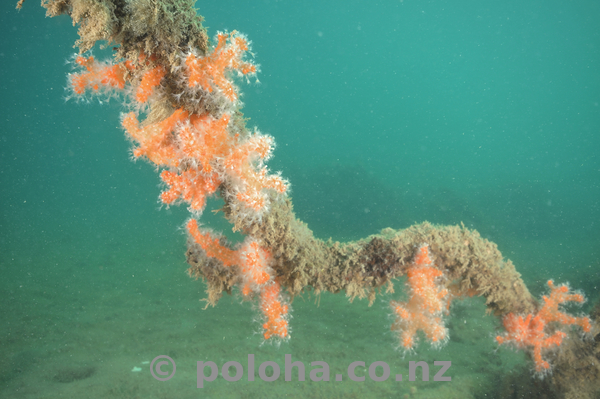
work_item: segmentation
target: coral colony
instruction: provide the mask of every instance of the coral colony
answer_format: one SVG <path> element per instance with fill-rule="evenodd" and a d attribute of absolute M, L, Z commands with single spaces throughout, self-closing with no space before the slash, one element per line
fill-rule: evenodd
<path fill-rule="evenodd" d="M 570 293 L 568 286 L 548 282 L 551 291 L 541 306 L 530 294 L 511 262 L 504 259 L 495 245 L 463 226 L 435 226 L 425 223 L 402 230 L 385 229 L 379 234 L 350 243 L 326 242 L 315 238 L 307 226 L 294 216 L 291 200 L 286 194 L 288 183 L 277 174 L 271 174 L 265 165 L 274 147 L 273 137 L 246 128 L 234 78 L 254 76 L 258 68 L 247 59 L 249 40 L 238 32 L 218 33 L 214 46 L 210 45 L 192 0 L 135 1 L 99 0 L 42 0 L 49 16 L 68 14 L 79 27 L 79 54 L 74 61 L 79 70 L 68 77 L 74 98 L 87 95 L 114 96 L 117 91 L 132 111 L 122 117 L 122 127 L 134 144 L 133 155 L 148 161 L 158 169 L 165 188 L 159 198 L 166 205 L 186 203 L 192 215 L 186 225 L 189 235 L 187 256 L 190 276 L 207 281 L 207 303 L 215 306 L 223 292 L 231 293 L 235 287 L 245 300 L 257 301 L 262 316 L 264 341 L 276 341 L 290 338 L 289 316 L 291 299 L 311 288 L 315 293 L 344 291 L 350 300 L 367 297 L 371 305 L 382 288 L 392 293 L 395 279 L 406 274 L 407 302 L 390 301 L 396 319 L 392 326 L 403 349 L 412 350 L 420 333 L 434 345 L 441 345 L 449 339 L 444 320 L 450 314 L 452 298 L 475 295 L 484 296 L 489 311 L 503 318 L 505 332 L 497 337 L 498 342 L 531 351 L 537 372 L 542 373 L 550 368 L 547 356 L 564 341 L 573 324 L 586 333 L 593 329 L 589 317 L 571 317 L 558 309 L 564 302 L 583 302 L 583 295 Z M 209 196 L 219 196 L 226 202 L 222 210 L 227 220 L 246 237 L 243 243 L 233 247 L 221 236 L 198 224 Z M 103 41 L 115 46 L 115 62 L 100 62 L 87 53 L 97 41 Z"/>

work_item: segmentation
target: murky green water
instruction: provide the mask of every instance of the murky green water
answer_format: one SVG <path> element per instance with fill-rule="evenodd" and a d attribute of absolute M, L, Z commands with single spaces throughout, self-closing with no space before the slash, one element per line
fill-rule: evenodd
<path fill-rule="evenodd" d="M 264 1 L 250 5 L 232 1 L 197 6 L 212 37 L 218 30 L 238 30 L 248 35 L 261 68 L 260 84 L 240 82 L 248 124 L 274 136 L 278 144 L 269 166 L 290 180 L 296 213 L 321 239 L 348 240 L 364 237 L 386 227 L 402 228 L 425 220 L 440 224 L 463 223 L 498 244 L 505 257 L 512 259 L 535 296 L 545 293 L 545 281 L 568 282 L 595 301 L 599 295 L 600 150 L 600 32 L 597 26 L 600 5 L 594 1 L 569 2 L 547 1 L 504 2 L 403 0 L 382 2 L 340 1 L 302 2 Z M 532 363 L 524 356 L 494 343 L 501 322 L 486 314 L 480 299 L 455 303 L 449 323 L 451 339 L 446 347 L 434 351 L 423 341 L 414 355 L 396 352 L 388 302 L 399 294 L 382 295 L 370 309 L 364 301 L 349 304 L 342 294 L 296 298 L 292 304 L 291 340 L 278 348 L 262 344 L 257 310 L 236 295 L 224 298 L 217 307 L 203 310 L 204 285 L 185 276 L 185 236 L 181 228 L 189 213 L 184 209 L 159 206 L 159 179 L 150 164 L 130 161 L 129 144 L 119 126 L 119 114 L 124 110 L 118 102 L 82 104 L 62 101 L 76 31 L 67 17 L 48 20 L 36 1 L 29 0 L 19 14 L 9 2 L 2 2 L 0 60 L 1 79 L 0 184 L 0 302 L 0 396 L 8 398 L 71 398 L 312 397 L 469 398 L 506 391 L 491 380 L 529 372 Z M 284 354 L 305 363 L 307 377 L 313 361 L 328 361 L 333 378 L 354 361 L 384 361 L 405 381 L 315 382 L 283 381 Z M 244 379 L 230 383 L 221 378 L 196 389 L 196 361 L 238 361 L 244 368 Z M 451 360 L 451 382 L 406 381 L 410 360 Z M 177 361 L 177 374 L 166 383 L 153 380 L 146 362 L 165 354 Z M 282 365 L 282 376 L 272 384 L 259 380 L 258 365 L 272 360 Z M 206 210 L 205 224 L 227 232 L 231 227 Z M 247 382 L 248 354 L 255 354 L 257 381 Z"/>

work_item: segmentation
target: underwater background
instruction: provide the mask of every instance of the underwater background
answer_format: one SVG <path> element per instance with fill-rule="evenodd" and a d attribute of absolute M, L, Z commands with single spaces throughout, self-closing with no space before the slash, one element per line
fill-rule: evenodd
<path fill-rule="evenodd" d="M 396 350 L 397 339 L 391 332 L 389 299 L 401 297 L 400 281 L 394 294 L 382 294 L 370 308 L 365 300 L 349 304 L 343 293 L 316 297 L 309 292 L 292 301 L 291 340 L 278 347 L 262 343 L 258 313 L 251 303 L 242 303 L 239 294 L 224 297 L 215 308 L 204 309 L 204 284 L 186 276 L 184 223 L 189 214 L 185 208 L 159 206 L 159 176 L 149 163 L 131 161 L 130 146 L 120 126 L 119 114 L 125 110 L 118 101 L 64 102 L 68 64 L 77 35 L 69 17 L 46 19 L 38 1 L 28 0 L 19 13 L 11 0 L 1 3 L 0 86 L 1 121 L 0 140 L 0 397 L 5 398 L 246 398 L 260 397 L 397 398 L 453 398 L 514 397 L 536 385 L 528 355 L 495 344 L 501 321 L 486 313 L 482 298 L 456 301 L 449 316 L 450 342 L 439 350 L 422 341 L 413 355 Z M 426 220 L 436 224 L 463 224 L 497 244 L 505 257 L 512 260 L 535 297 L 546 293 L 546 281 L 566 282 L 587 295 L 588 303 L 572 312 L 588 311 L 600 296 L 600 30 L 598 1 L 333 1 L 300 2 L 272 1 L 245 2 L 227 1 L 196 4 L 211 38 L 224 29 L 246 33 L 261 69 L 259 83 L 239 81 L 247 124 L 275 137 L 277 147 L 268 167 L 288 178 L 297 217 L 306 222 L 318 238 L 345 241 L 365 237 L 386 227 L 403 228 Z M 302 362 L 327 361 L 334 373 L 342 373 L 352 361 L 386 361 L 393 372 L 406 375 L 410 360 L 451 360 L 451 382 L 416 381 L 314 382 L 278 381 L 228 382 L 220 377 L 196 389 L 196 361 L 240 362 L 246 371 L 247 354 L 255 354 L 256 362 L 275 361 L 283 368 L 285 353 Z M 164 383 L 152 379 L 147 362 L 159 355 L 169 355 L 177 364 L 176 376 Z M 237 240 L 229 225 L 207 208 L 201 221 Z M 95 49 L 96 58 L 110 58 L 110 50 Z M 208 206 L 219 209 L 217 199 Z"/>

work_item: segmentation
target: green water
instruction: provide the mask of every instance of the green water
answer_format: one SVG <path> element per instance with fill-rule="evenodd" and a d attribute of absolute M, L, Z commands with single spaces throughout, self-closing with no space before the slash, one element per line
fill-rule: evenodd
<path fill-rule="evenodd" d="M 274 136 L 278 145 L 268 166 L 290 180 L 296 213 L 321 239 L 354 240 L 388 227 L 401 228 L 426 220 L 441 224 L 464 223 L 498 244 L 504 255 L 512 260 L 535 296 L 545 293 L 545 282 L 551 278 L 583 291 L 593 303 L 600 295 L 600 158 L 600 31 L 597 26 L 600 4 L 596 1 L 382 1 L 324 1 L 314 2 L 261 1 L 252 5 L 231 1 L 197 5 L 211 36 L 218 30 L 240 30 L 253 41 L 252 49 L 261 68 L 260 84 L 240 82 L 248 125 Z M 203 311 L 204 285 L 186 277 L 184 222 L 189 214 L 183 207 L 166 209 L 158 204 L 159 177 L 151 165 L 131 161 L 130 146 L 119 126 L 120 103 L 64 103 L 68 59 L 77 36 L 69 18 L 46 19 L 37 1 L 29 0 L 18 14 L 11 1 L 2 1 L 0 59 L 1 82 L 0 195 L 0 398 L 54 398 L 331 397 L 450 398 L 489 397 L 505 388 L 491 380 L 529 371 L 532 366 L 525 355 L 494 344 L 501 322 L 486 314 L 480 299 L 455 303 L 449 321 L 451 342 L 439 351 L 422 342 L 412 356 L 396 351 L 388 302 L 400 294 L 382 294 L 371 308 L 363 301 L 349 304 L 342 294 L 296 298 L 292 306 L 291 340 L 278 347 L 262 344 L 257 310 L 237 296 L 226 297 L 215 307 Z M 238 361 L 246 368 L 247 354 L 255 354 L 257 365 L 269 359 L 283 365 L 286 352 L 309 367 L 311 361 L 328 361 L 335 376 L 354 361 L 385 361 L 405 382 L 318 382 L 253 381 L 227 382 L 220 377 L 201 390 L 196 387 L 196 361 Z M 451 382 L 406 381 L 409 360 L 451 360 Z M 169 355 L 177 362 L 177 373 L 169 382 L 154 381 L 145 363 L 160 355 Z M 206 210 L 205 223 L 228 233 L 230 227 Z M 106 51 L 94 50 L 97 57 L 109 56 Z"/>

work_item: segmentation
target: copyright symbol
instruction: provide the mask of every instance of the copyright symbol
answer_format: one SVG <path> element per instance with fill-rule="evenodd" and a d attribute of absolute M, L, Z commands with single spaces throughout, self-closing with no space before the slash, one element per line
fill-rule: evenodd
<path fill-rule="evenodd" d="M 176 369 L 176 365 L 172 358 L 165 355 L 161 355 L 154 358 L 151 363 L 150 368 L 151 373 L 153 377 L 157 380 L 162 381 L 166 381 L 170 379 L 175 375 Z M 169 375 L 169 372 L 161 370 L 161 366 L 169 364 L 169 361 L 172 365 L 172 371 Z M 160 359 L 168 359 L 168 361 L 157 361 Z M 163 376 L 163 377 L 156 376 L 158 375 Z"/>

